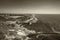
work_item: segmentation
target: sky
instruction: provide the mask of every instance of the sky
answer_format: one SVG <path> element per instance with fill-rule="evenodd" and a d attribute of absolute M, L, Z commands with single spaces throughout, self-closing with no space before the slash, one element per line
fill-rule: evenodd
<path fill-rule="evenodd" d="M 31 13 L 36 14 L 60 14 L 60 1 L 58 0 L 19 0 L 21 1 L 17 0 L 7 0 L 3 1 L 0 1 L 0 13 L 9 13 L 7 14 L 11 13 L 15 14 L 18 13 L 16 14 L 24 13 L 22 14 L 26 13 L 30 13 L 33 14 Z"/>

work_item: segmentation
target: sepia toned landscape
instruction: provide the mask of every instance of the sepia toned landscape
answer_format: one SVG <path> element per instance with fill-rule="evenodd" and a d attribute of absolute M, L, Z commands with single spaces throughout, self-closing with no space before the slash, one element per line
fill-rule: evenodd
<path fill-rule="evenodd" d="M 0 40 L 60 40 L 60 0 L 0 0 Z"/>

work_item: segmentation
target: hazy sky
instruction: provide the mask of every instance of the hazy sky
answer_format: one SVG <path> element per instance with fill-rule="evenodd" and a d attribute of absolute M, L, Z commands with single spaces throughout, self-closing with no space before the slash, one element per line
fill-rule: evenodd
<path fill-rule="evenodd" d="M 43 1 L 39 0 L 25 0 L 15 1 L 17 0 L 13 1 L 15 0 L 11 1 L 10 0 L 6 1 L 0 1 L 0 13 L 38 13 L 43 14 L 41 13 L 45 14 L 49 13 L 48 14 L 50 13 L 53 14 L 51 13 L 56 14 L 56 13 L 60 14 L 60 1 L 58 0 L 47 0 L 49 1 L 45 0 L 46 1 L 42 0 Z"/>

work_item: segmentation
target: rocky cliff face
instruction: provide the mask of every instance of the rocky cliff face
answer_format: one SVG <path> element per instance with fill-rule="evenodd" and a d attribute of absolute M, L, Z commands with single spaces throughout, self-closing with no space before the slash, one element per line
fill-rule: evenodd
<path fill-rule="evenodd" d="M 2 21 L 0 26 L 3 26 L 1 27 L 1 31 L 5 33 L 4 35 L 5 35 L 5 39 L 12 40 L 16 38 L 18 38 L 19 39 L 20 38 L 22 40 L 23 39 L 24 40 L 24 39 L 27 39 L 27 35 L 29 35 L 29 34 L 34 34 L 35 32 L 34 30 L 30 30 L 24 27 L 24 26 L 27 26 L 27 25 L 25 25 L 25 24 L 29 24 L 30 23 L 30 21 L 33 21 L 33 19 L 30 18 L 30 19 L 27 16 L 23 16 L 23 17 L 20 16 L 20 17 L 14 18 L 14 16 L 11 17 L 11 16 L 9 17 L 9 16 L 5 16 L 5 17 L 3 17 L 3 18 L 1 17 L 2 18 L 1 21 Z M 2 20 L 2 19 L 4 19 L 4 20 Z M 27 22 L 26 20 L 28 20 Z M 5 19 L 4 18 L 5 18 Z M 30 19 L 31 19 L 31 20 Z M 6 20 L 6 21 L 5 21 Z M 24 24 L 24 25 L 23 25 Z"/>

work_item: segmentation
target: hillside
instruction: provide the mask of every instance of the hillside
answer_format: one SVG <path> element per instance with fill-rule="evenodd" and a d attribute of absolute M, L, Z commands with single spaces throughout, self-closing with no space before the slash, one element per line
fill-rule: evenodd
<path fill-rule="evenodd" d="M 60 15 L 48 15 L 48 14 L 44 15 L 43 14 L 36 14 L 36 18 L 38 18 L 38 21 L 36 23 L 33 23 L 30 26 L 29 23 L 24 23 L 22 22 L 23 25 L 26 25 L 24 27 L 30 30 L 33 30 L 37 32 L 42 32 L 47 34 L 41 35 L 39 34 L 38 40 L 42 39 L 41 37 L 43 37 L 43 40 L 60 40 L 59 37 L 60 37 L 60 34 L 58 33 L 58 34 L 48 34 L 48 33 L 57 33 L 53 31 L 57 31 L 60 32 Z M 0 37 L 1 38 L 4 39 L 4 35 L 3 34 L 7 33 L 8 29 L 13 28 L 15 26 L 15 21 L 18 20 L 18 22 L 20 21 L 20 20 L 22 21 L 23 20 L 24 21 L 24 20 L 28 20 L 29 18 L 27 15 L 22 15 L 22 16 L 25 16 L 22 18 L 21 17 L 17 17 L 17 18 L 13 17 L 13 15 L 12 16 L 10 15 L 11 17 L 8 16 L 7 17 L 4 17 L 4 16 L 0 16 L 0 36 L 2 36 L 2 37 Z M 29 35 L 29 36 L 33 37 L 32 39 L 34 40 L 34 37 L 36 37 L 37 36 L 37 34 L 31 34 L 31 35 Z M 12 25 L 9 24 L 9 22 L 13 23 Z M 54 28 L 54 30 L 52 30 L 52 27 Z M 16 16 L 15 14 L 14 16 Z M 37 40 L 37 38 L 35 38 Z M 8 24 L 7 21 L 8 21 Z M 20 24 L 20 23 L 17 23 Z M 20 15 L 21 16 L 21 15 Z M 22 20 L 21 20 L 22 19 Z M 7 23 L 7 24 L 6 23 Z M 9 24 L 9 25 L 8 25 Z M 14 25 L 13 24 L 14 24 Z M 18 25 L 17 26 L 18 26 Z M 32 36 L 31 35 L 32 35 Z M 47 35 L 47 36 L 46 36 Z M 57 37 L 56 36 L 57 36 Z"/>

